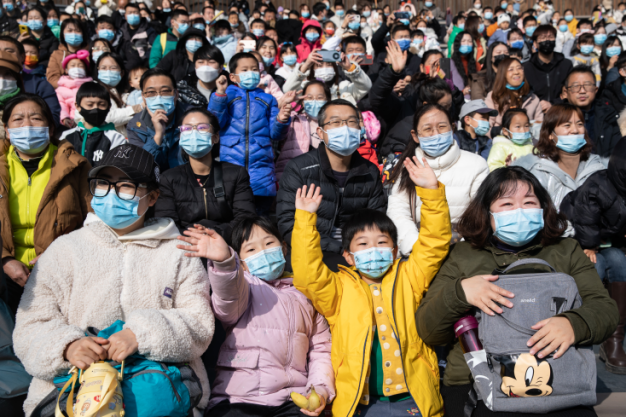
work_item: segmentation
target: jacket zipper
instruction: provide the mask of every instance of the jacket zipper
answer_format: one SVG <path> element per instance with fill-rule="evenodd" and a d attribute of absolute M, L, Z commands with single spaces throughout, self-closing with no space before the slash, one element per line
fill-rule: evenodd
<path fill-rule="evenodd" d="M 208 219 L 208 212 L 207 197 L 207 193 L 206 188 L 203 187 L 204 200 L 205 212 L 205 218 Z"/>
<path fill-rule="evenodd" d="M 145 374 L 159 374 L 164 376 L 170 383 L 172 390 L 173 391 L 178 402 L 182 402 L 182 397 L 181 399 L 180 395 L 176 389 L 174 384 L 172 380 L 168 374 L 162 371 L 154 370 L 146 370 L 135 373 L 131 378 L 128 379 L 132 379 L 138 376 Z"/>
<path fill-rule="evenodd" d="M 249 156 L 249 126 L 250 106 L 250 102 L 249 93 L 250 92 L 246 91 L 246 109 L 245 142 L 245 166 L 246 170 L 248 169 L 249 161 L 248 162 Z"/>

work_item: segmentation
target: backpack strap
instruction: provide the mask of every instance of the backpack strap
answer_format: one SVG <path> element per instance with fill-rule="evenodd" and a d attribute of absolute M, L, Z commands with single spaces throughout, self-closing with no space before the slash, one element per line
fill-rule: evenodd
<path fill-rule="evenodd" d="M 166 55 L 165 54 L 167 39 L 167 32 L 165 32 L 160 35 L 160 42 L 162 50 L 162 56 Z"/>
<path fill-rule="evenodd" d="M 231 217 L 231 210 L 225 197 L 225 191 L 223 179 L 222 163 L 216 163 L 214 169 L 214 187 L 213 189 L 214 195 L 217 200 L 219 211 L 222 218 L 226 219 Z"/>
<path fill-rule="evenodd" d="M 549 263 L 544 260 L 537 258 L 529 258 L 525 259 L 522 259 L 515 262 L 510 265 L 504 270 L 500 273 L 505 274 L 507 273 L 512 269 L 522 265 L 537 264 L 543 265 L 549 267 L 551 271 L 555 273 L 557 272 Z"/>

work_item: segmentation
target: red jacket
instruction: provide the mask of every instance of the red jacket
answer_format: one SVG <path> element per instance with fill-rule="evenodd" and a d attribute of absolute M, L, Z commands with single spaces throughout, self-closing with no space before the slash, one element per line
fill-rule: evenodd
<path fill-rule="evenodd" d="M 318 49 L 322 47 L 321 39 L 322 31 L 320 23 L 316 20 L 308 19 L 301 29 L 300 44 L 296 46 L 298 58 L 297 62 L 300 63 L 305 61 L 308 56 L 314 49 Z M 305 31 L 310 27 L 314 27 L 318 29 L 320 36 L 314 43 L 308 41 L 305 36 Z"/>

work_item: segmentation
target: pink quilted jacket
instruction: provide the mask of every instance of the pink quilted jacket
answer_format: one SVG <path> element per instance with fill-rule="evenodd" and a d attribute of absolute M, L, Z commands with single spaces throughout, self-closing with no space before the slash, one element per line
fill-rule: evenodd
<path fill-rule="evenodd" d="M 62 121 L 67 118 L 72 119 L 73 121 L 76 108 L 75 104 L 77 91 L 82 84 L 93 81 L 92 77 L 87 77 L 78 79 L 74 79 L 66 75 L 60 77 L 56 91 L 56 92 L 61 109 L 60 120 Z"/>
<path fill-rule="evenodd" d="M 238 257 L 231 248 L 231 258 L 218 264 L 208 261 L 208 274 L 212 290 L 211 302 L 216 319 L 220 320 L 226 331 L 226 339 L 221 347 L 217 362 L 217 376 L 212 388 L 212 393 L 208 409 L 225 400 L 234 403 L 248 403 L 269 406 L 277 406 L 288 401 L 292 391 L 306 395 L 311 386 L 328 400 L 335 397 L 334 376 L 330 357 L 331 339 L 329 327 L 324 317 L 316 312 L 310 301 L 292 285 L 292 278 L 282 278 L 268 283 L 242 270 Z"/>
<path fill-rule="evenodd" d="M 311 147 L 317 148 L 320 140 L 316 137 L 311 138 L 311 133 L 317 129 L 317 121 L 309 118 L 304 113 L 300 114 L 294 111 L 291 114 L 292 121 L 287 134 L 287 137 L 281 149 L 281 152 L 275 166 L 276 179 L 279 180 L 288 162 L 292 159 L 309 151 Z"/>

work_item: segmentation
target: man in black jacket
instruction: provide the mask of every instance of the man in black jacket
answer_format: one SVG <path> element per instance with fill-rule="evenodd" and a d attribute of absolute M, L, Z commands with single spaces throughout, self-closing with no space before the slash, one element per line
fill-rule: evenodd
<path fill-rule="evenodd" d="M 118 48 L 118 52 L 122 58 L 127 72 L 139 66 L 148 67 L 150 55 L 151 47 L 157 35 L 150 26 L 146 19 L 140 17 L 140 9 L 136 3 L 126 4 L 125 13 L 126 20 L 121 26 L 120 31 L 122 36 Z"/>
<path fill-rule="evenodd" d="M 566 59 L 563 54 L 554 52 L 556 41 L 556 29 L 550 25 L 541 25 L 535 31 L 532 37 L 534 46 L 538 51 L 532 55 L 529 61 L 523 64 L 526 80 L 531 85 L 534 92 L 540 99 L 543 111 L 546 112 L 551 106 L 559 100 L 563 83 L 573 66 L 570 60 Z"/>
<path fill-rule="evenodd" d="M 404 71 L 406 75 L 412 75 L 420 72 L 420 68 L 421 58 L 417 55 L 410 52 L 409 50 L 411 39 L 410 27 L 399 23 L 392 26 L 389 32 L 391 37 L 383 39 L 383 44 L 381 50 L 376 52 L 373 65 L 369 69 L 368 75 L 373 83 L 375 82 L 382 68 L 389 64 L 387 57 L 386 45 L 392 40 L 397 42 L 406 43 L 404 46 L 407 48 L 402 50 L 407 52 L 407 63 Z M 374 36 L 379 33 L 384 25 L 381 25 L 381 28 L 372 36 L 372 45 L 374 42 Z M 389 29 L 384 29 L 386 34 Z"/>
<path fill-rule="evenodd" d="M 324 105 L 318 114 L 319 125 L 317 133 L 324 143 L 320 143 L 319 148 L 295 158 L 288 163 L 281 178 L 277 198 L 276 214 L 278 221 L 278 227 L 286 242 L 290 245 L 295 213 L 295 196 L 298 189 L 305 185 L 315 184 L 321 187 L 323 199 L 317 214 L 317 229 L 321 236 L 321 245 L 324 256 L 324 262 L 336 272 L 338 264 L 346 264 L 342 257 L 341 232 L 347 220 L 359 209 L 367 208 L 385 211 L 387 206 L 387 200 L 384 194 L 378 167 L 361 157 L 357 150 L 360 142 L 360 126 L 358 110 L 349 101 L 338 99 Z"/>
<path fill-rule="evenodd" d="M 18 16 L 15 10 L 15 6 L 14 2 L 11 2 L 13 8 L 12 12 L 15 17 L 11 17 L 8 12 L 6 8 L 0 8 L 0 35 L 5 36 L 11 36 L 15 38 L 19 37 L 19 26 L 16 19 Z"/>
<path fill-rule="evenodd" d="M 615 65 L 618 70 L 619 75 L 618 79 L 607 84 L 606 85 L 601 95 L 601 100 L 611 103 L 611 104 L 619 114 L 626 108 L 626 96 L 623 91 L 623 87 L 626 82 L 626 53 L 622 53 Z"/>

